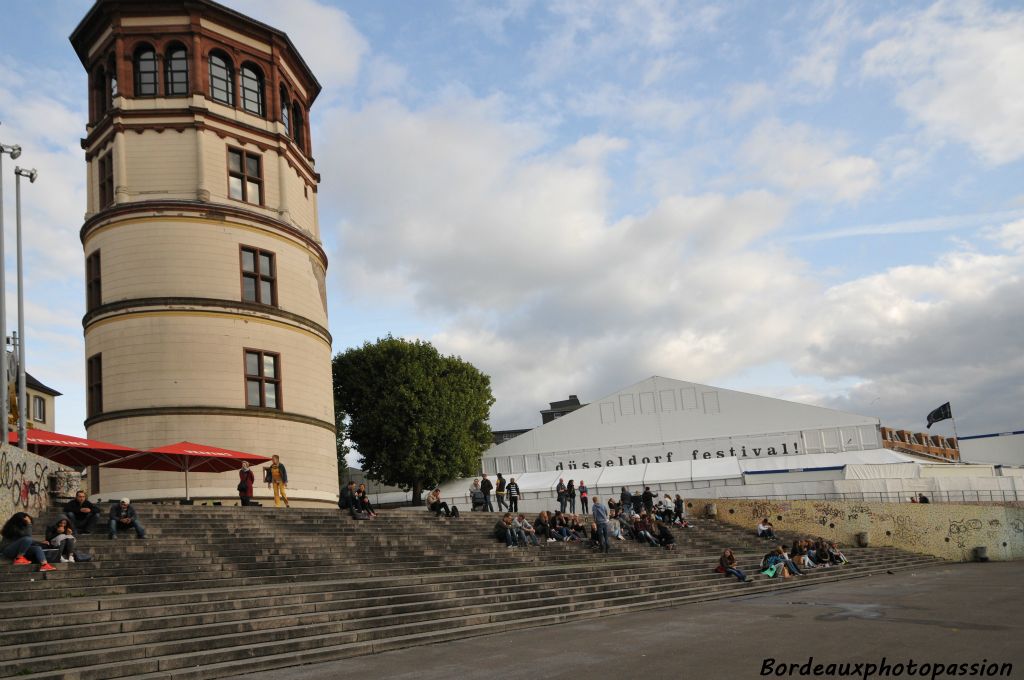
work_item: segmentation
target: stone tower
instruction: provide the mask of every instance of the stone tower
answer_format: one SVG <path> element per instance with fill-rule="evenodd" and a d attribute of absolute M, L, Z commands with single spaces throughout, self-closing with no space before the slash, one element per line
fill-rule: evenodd
<path fill-rule="evenodd" d="M 279 454 L 288 471 L 290 500 L 305 504 L 334 504 L 338 489 L 325 276 L 327 259 L 320 241 L 316 202 L 319 177 L 311 154 L 309 110 L 321 87 L 286 34 L 208 0 L 98 0 L 70 37 L 89 78 L 89 120 L 83 141 L 88 173 L 87 213 L 80 234 L 86 261 L 86 313 L 83 319 L 87 372 L 87 426 L 89 437 L 144 449 L 185 440 L 265 455 Z M 180 474 L 104 469 L 98 475 L 98 490 L 104 498 L 158 499 L 184 497 Z M 237 473 L 189 475 L 191 494 L 197 498 L 237 498 Z M 268 494 L 257 469 L 257 499 Z"/>

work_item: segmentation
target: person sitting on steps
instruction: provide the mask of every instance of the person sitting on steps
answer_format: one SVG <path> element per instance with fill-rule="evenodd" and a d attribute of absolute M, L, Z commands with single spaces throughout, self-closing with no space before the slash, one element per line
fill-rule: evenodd
<path fill-rule="evenodd" d="M 114 540 L 117 536 L 118 530 L 130 528 L 134 529 L 138 539 L 145 539 L 145 530 L 138 521 L 136 512 L 130 503 L 130 499 L 123 497 L 117 505 L 112 506 L 109 516 L 109 539 Z"/>
<path fill-rule="evenodd" d="M 516 534 L 519 541 L 523 546 L 532 545 L 537 546 L 540 544 L 534 528 L 531 523 L 527 520 L 523 514 L 520 514 L 514 518 L 512 524 L 513 530 Z"/>
<path fill-rule="evenodd" d="M 372 518 L 378 517 L 369 499 L 367 488 L 365 483 L 360 483 L 357 488 L 356 493 L 357 509 L 365 513 Z"/>
<path fill-rule="evenodd" d="M 355 482 L 350 480 L 340 493 L 338 504 L 339 508 L 343 510 L 348 510 L 352 518 L 355 519 L 357 510 L 357 506 L 355 492 Z"/>
<path fill-rule="evenodd" d="M 56 523 L 47 529 L 46 534 L 46 540 L 51 546 L 60 550 L 60 562 L 75 562 L 74 553 L 76 541 L 71 524 L 66 517 L 60 517 Z"/>
<path fill-rule="evenodd" d="M 719 569 L 722 573 L 736 577 L 741 582 L 745 582 L 748 580 L 743 571 L 738 568 L 736 559 L 732 550 L 727 548 L 723 552 L 719 562 Z"/>
<path fill-rule="evenodd" d="M 96 505 L 88 501 L 86 492 L 80 489 L 73 499 L 69 500 L 63 507 L 64 514 L 71 524 L 74 532 L 81 534 L 90 534 L 99 518 L 100 510 Z"/>
<path fill-rule="evenodd" d="M 549 515 L 547 511 L 541 511 L 534 522 L 535 532 L 539 539 L 548 542 L 554 542 L 559 540 L 552 528 Z"/>
<path fill-rule="evenodd" d="M 774 539 L 775 537 L 773 526 L 766 516 L 756 527 L 756 531 L 759 538 Z"/>
<path fill-rule="evenodd" d="M 665 522 L 660 520 L 655 523 L 656 532 L 655 536 L 660 546 L 667 550 L 675 550 L 675 539 Z"/>
<path fill-rule="evenodd" d="M 16 512 L 7 521 L 0 530 L 0 555 L 13 561 L 13 565 L 26 565 L 34 563 L 39 564 L 39 571 L 51 571 L 56 568 L 48 563 L 42 548 L 43 544 L 34 540 L 32 536 L 32 518 L 28 513 Z"/>
<path fill-rule="evenodd" d="M 448 504 L 442 501 L 440 488 L 436 488 L 427 496 L 426 500 L 427 506 L 430 511 L 435 513 L 437 517 L 441 517 L 442 511 L 446 517 L 451 517 L 451 512 Z"/>
<path fill-rule="evenodd" d="M 517 546 L 517 538 L 512 526 L 512 517 L 511 513 L 505 513 L 496 523 L 494 527 L 494 535 L 497 540 L 505 542 L 507 548 L 511 548 Z"/>

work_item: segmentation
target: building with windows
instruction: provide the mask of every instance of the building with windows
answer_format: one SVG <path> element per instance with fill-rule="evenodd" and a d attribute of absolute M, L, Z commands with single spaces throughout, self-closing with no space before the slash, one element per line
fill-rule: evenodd
<path fill-rule="evenodd" d="M 27 413 L 27 428 L 55 432 L 55 413 L 56 397 L 61 396 L 60 392 L 44 384 L 26 371 L 26 393 L 29 409 Z"/>
<path fill-rule="evenodd" d="M 319 178 L 312 155 L 308 115 L 321 87 L 287 34 L 208 0 L 98 0 L 71 35 L 71 42 L 89 76 L 89 118 L 83 143 L 88 175 L 88 207 L 80 234 L 86 261 L 86 313 L 83 319 L 87 368 L 87 428 L 89 437 L 144 449 L 185 440 L 265 455 L 279 454 L 289 472 L 289 497 L 303 504 L 333 504 L 338 492 L 325 275 L 328 261 L 320 240 L 316 203 Z M 181 476 L 105 469 L 90 477 L 101 496 L 149 499 L 182 497 Z M 194 497 L 236 498 L 237 475 L 190 475 L 190 488 Z"/>

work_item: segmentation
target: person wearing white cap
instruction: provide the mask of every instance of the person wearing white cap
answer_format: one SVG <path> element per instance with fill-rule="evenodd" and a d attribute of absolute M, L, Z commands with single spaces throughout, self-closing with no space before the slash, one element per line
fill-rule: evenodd
<path fill-rule="evenodd" d="M 110 513 L 109 520 L 109 537 L 111 540 L 116 539 L 117 533 L 119 528 L 126 529 L 130 527 L 134 529 L 138 539 L 145 539 L 145 531 L 141 524 L 137 521 L 137 513 L 130 503 L 130 499 L 126 498 L 122 498 L 119 504 L 112 507 Z"/>

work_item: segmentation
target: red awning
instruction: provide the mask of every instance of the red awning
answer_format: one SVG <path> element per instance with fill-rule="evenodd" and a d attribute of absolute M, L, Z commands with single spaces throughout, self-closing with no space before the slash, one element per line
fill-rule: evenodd
<path fill-rule="evenodd" d="M 269 457 L 183 441 L 178 443 L 148 450 L 135 452 L 119 460 L 108 463 L 103 467 L 125 468 L 129 469 L 188 472 L 223 472 L 240 468 L 243 461 L 252 464 L 270 462 Z"/>
<path fill-rule="evenodd" d="M 26 433 L 26 446 L 29 451 L 60 464 L 76 467 L 82 467 L 109 462 L 139 452 L 136 449 L 100 441 L 86 439 L 73 436 L 33 429 L 28 429 Z M 19 440 L 17 432 L 10 432 L 8 441 L 15 446 Z"/>

